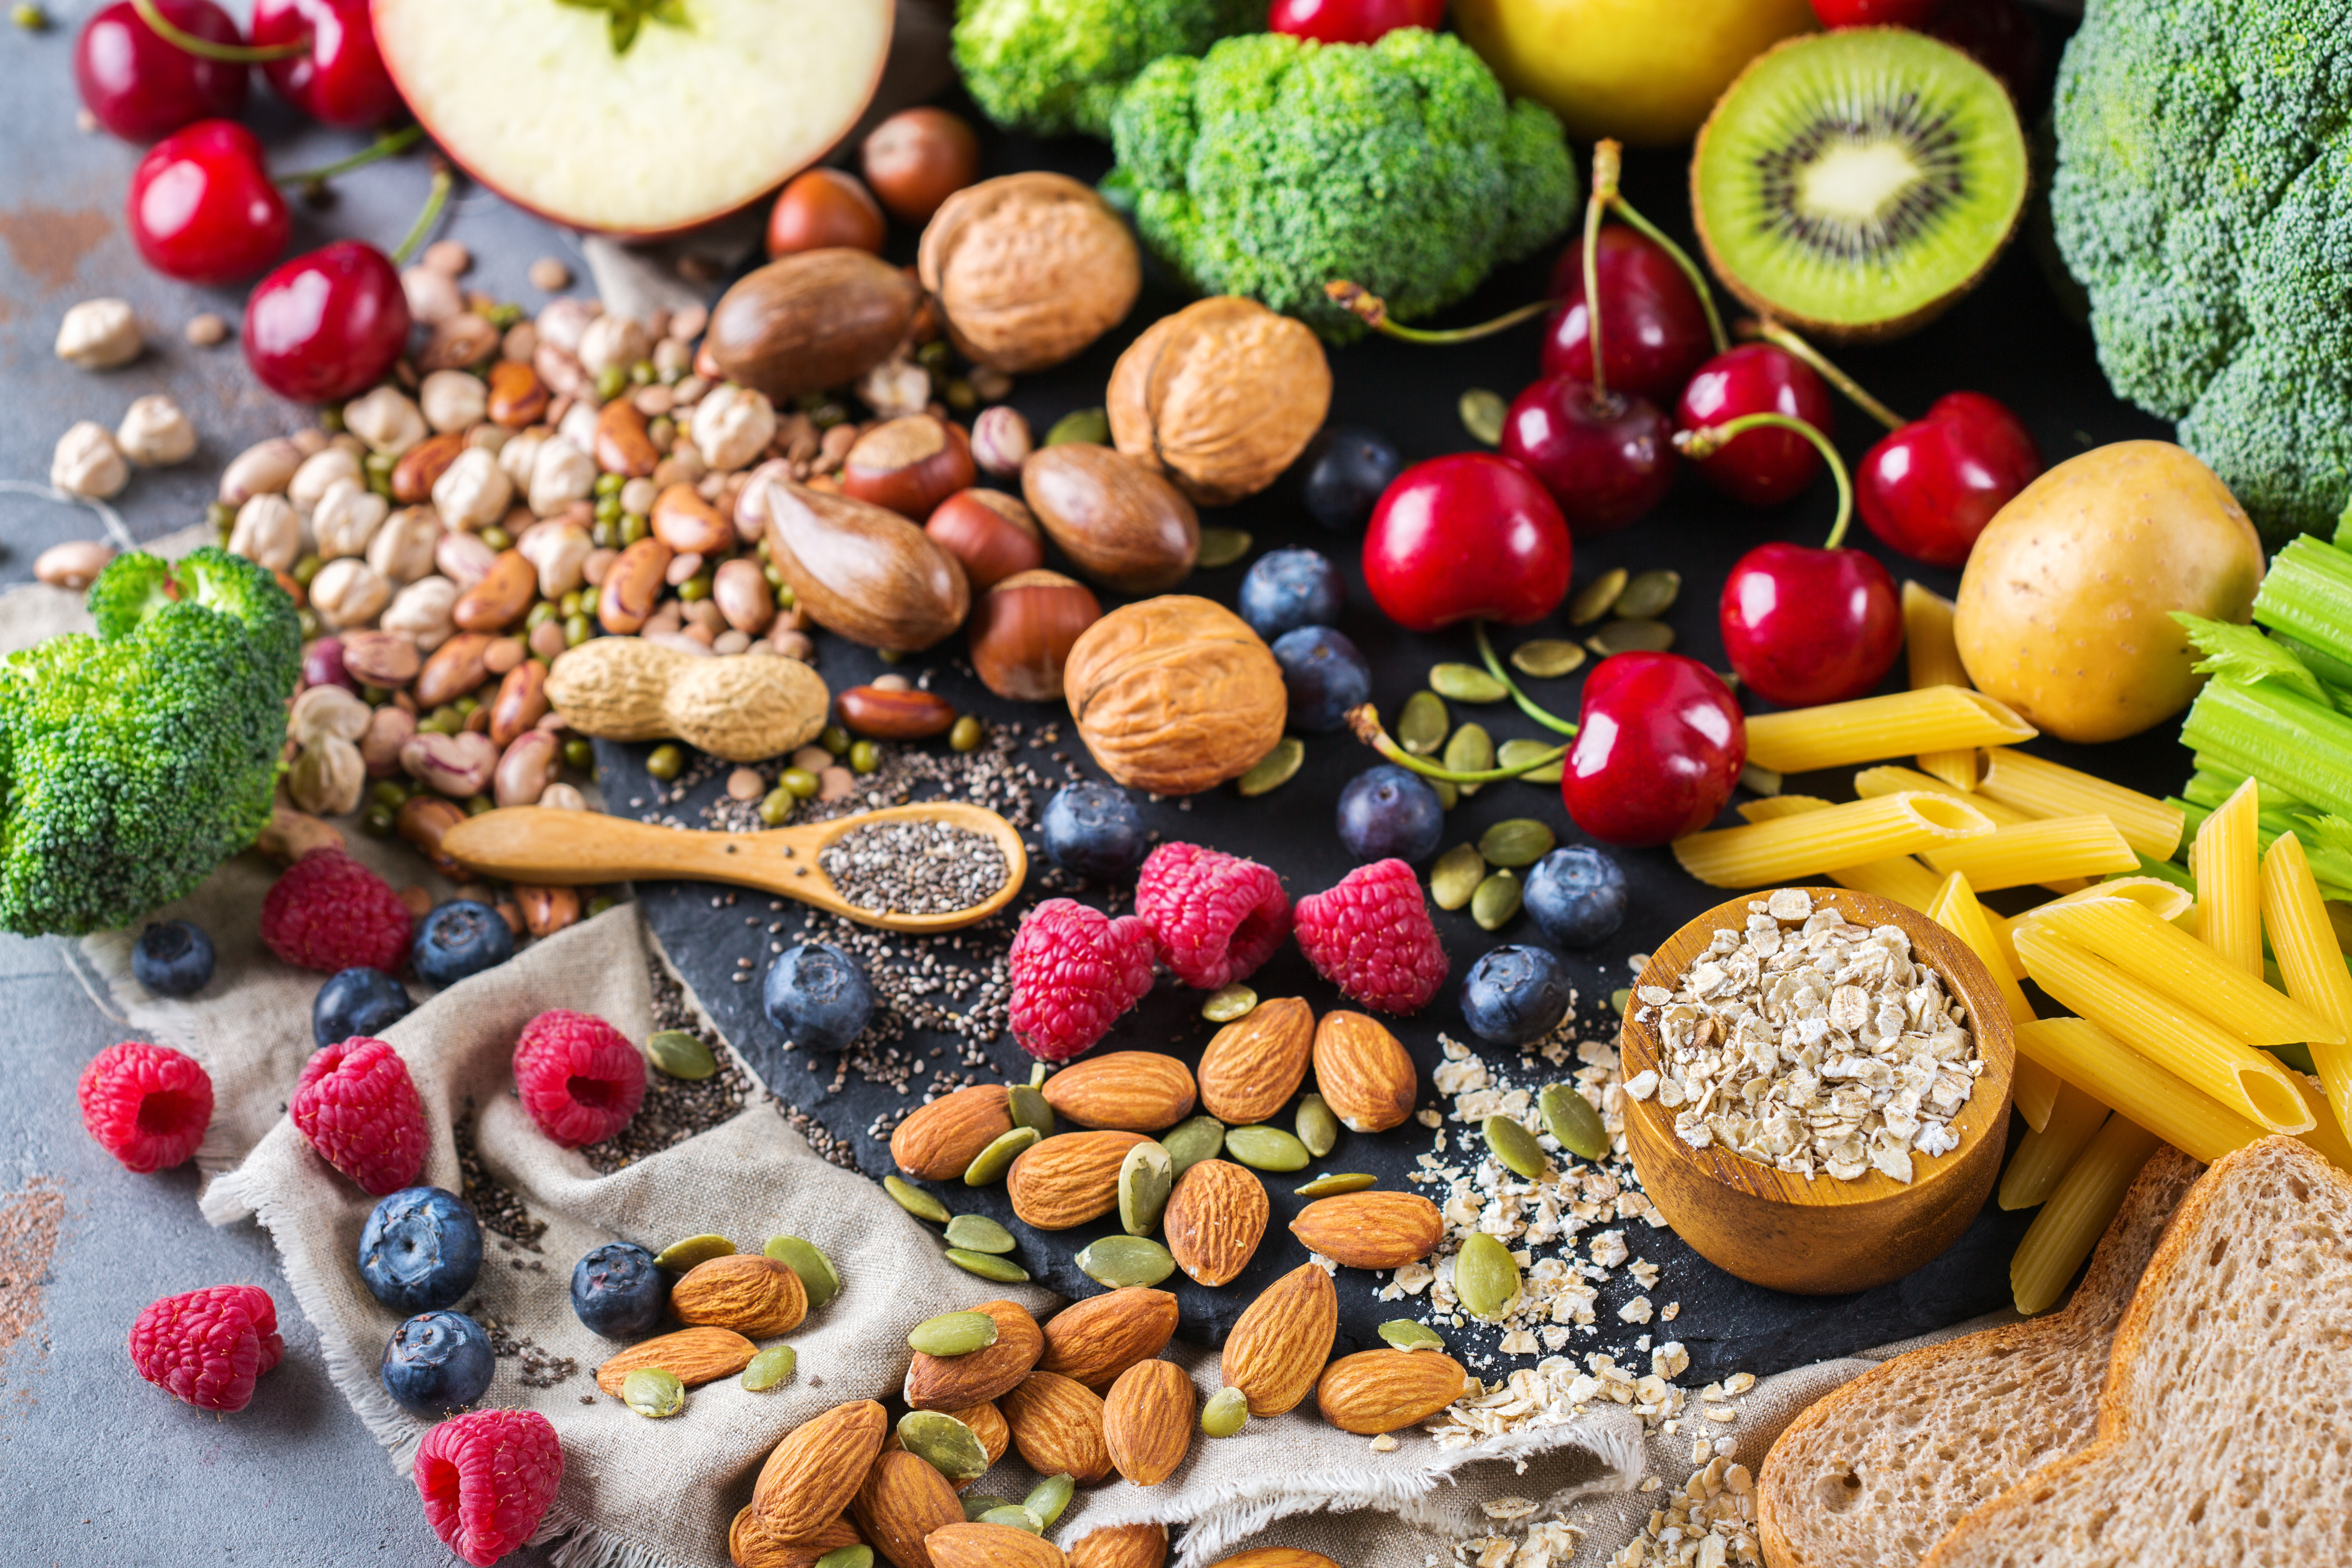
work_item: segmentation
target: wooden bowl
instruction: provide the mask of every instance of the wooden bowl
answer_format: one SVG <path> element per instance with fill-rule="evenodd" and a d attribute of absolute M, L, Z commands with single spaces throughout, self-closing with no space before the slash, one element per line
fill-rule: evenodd
<path fill-rule="evenodd" d="M 1911 940 L 1915 961 L 1925 962 L 1965 1005 L 1985 1067 L 1965 1106 L 1950 1124 L 1959 1146 L 1937 1157 L 1913 1152 L 1914 1180 L 1905 1184 L 1874 1169 L 1851 1181 L 1819 1173 L 1810 1179 L 1736 1155 L 1718 1145 L 1695 1150 L 1675 1133 L 1672 1112 L 1651 1100 L 1624 1100 L 1624 1131 L 1643 1188 L 1677 1234 L 1706 1258 L 1746 1281 L 1796 1294 L 1837 1294 L 1869 1289 L 1907 1275 L 1955 1242 L 1978 1214 L 1997 1181 L 2005 1142 L 2014 1049 L 2011 1018 L 1989 973 L 1964 942 L 1916 910 L 1874 895 L 1837 888 L 1808 888 L 1817 908 L 1832 905 L 1856 925 L 1897 925 Z M 1742 927 L 1757 892 L 1725 902 L 1685 925 L 1654 952 L 1635 985 L 1672 988 L 1719 929 Z M 1659 1066 L 1660 1041 L 1637 1000 L 1630 1005 L 1619 1040 L 1626 1079 Z"/>

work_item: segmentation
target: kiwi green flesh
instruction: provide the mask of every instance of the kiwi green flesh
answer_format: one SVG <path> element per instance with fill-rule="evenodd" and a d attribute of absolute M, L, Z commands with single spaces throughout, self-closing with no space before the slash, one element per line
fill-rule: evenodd
<path fill-rule="evenodd" d="M 1968 290 L 1999 253 L 2021 215 L 2029 182 L 2027 146 L 2004 87 L 1979 65 L 1946 44 L 1903 29 L 1862 28 L 1801 37 L 1754 60 L 1719 101 L 1699 136 L 1691 173 L 1696 223 L 1715 270 L 1754 310 L 1843 339 L 1887 335 L 1924 321 Z"/>

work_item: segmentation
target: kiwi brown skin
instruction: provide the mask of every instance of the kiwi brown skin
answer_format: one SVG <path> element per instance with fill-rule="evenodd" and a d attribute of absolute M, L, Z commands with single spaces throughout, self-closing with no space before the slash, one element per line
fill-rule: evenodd
<path fill-rule="evenodd" d="M 2026 190 L 2008 225 L 1976 271 L 1939 297 L 1901 316 L 1866 323 L 1839 323 L 1809 319 L 1758 294 L 1728 267 L 1709 229 L 1699 192 L 1699 169 L 1708 137 L 1723 110 L 1747 79 L 1775 53 L 1810 41 L 1811 35 L 1800 35 L 1775 45 L 1754 58 L 1718 98 L 1695 140 L 1688 177 L 1692 219 L 1711 270 L 1727 289 L 1756 313 L 1797 330 L 1810 338 L 1834 343 L 1874 343 L 1906 337 L 1935 320 L 1972 289 L 2007 249 L 2024 214 L 2033 205 L 2033 171 L 2029 161 Z M 1853 29 L 1857 33 L 1898 29 Z"/>

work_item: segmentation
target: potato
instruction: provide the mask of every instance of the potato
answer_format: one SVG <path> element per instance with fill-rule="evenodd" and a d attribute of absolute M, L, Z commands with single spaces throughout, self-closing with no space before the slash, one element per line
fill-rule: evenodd
<path fill-rule="evenodd" d="M 2137 439 L 2093 449 L 2048 470 L 1997 513 L 1975 543 L 1960 583 L 1955 632 L 1961 658 L 1978 689 L 2015 708 L 2038 728 L 2072 742 L 2106 742 L 2137 733 L 2185 709 L 2202 683 L 2191 668 L 2195 654 L 2171 611 L 2244 624 L 2263 576 L 2263 558 L 2256 531 L 2224 484 L 2198 458 L 2171 443 Z"/>

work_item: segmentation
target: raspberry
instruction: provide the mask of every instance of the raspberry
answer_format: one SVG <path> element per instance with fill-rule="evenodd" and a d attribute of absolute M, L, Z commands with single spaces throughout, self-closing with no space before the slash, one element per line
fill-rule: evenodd
<path fill-rule="evenodd" d="M 245 1284 L 205 1288 L 157 1300 L 142 1310 L 129 1332 L 130 1355 L 140 1376 L 198 1408 L 234 1414 L 250 1404 L 257 1378 L 278 1365 L 284 1352 L 272 1298 L 261 1289 Z"/>
<path fill-rule="evenodd" d="M 1186 985 L 1213 990 L 1244 979 L 1277 950 L 1292 926 L 1290 904 L 1275 872 L 1259 863 L 1195 845 L 1170 841 L 1154 849 L 1139 869 L 1135 910 L 1151 928 L 1157 955 Z"/>
<path fill-rule="evenodd" d="M 534 1411 L 494 1409 L 459 1415 L 439 1423 L 424 1436 L 412 1470 L 428 1523 L 441 1542 L 467 1563 L 485 1568 L 527 1542 L 557 1493 L 564 1458 L 555 1429 L 546 1417 Z"/>
<path fill-rule="evenodd" d="M 301 858 L 276 880 L 262 905 L 262 940 L 279 959 L 297 966 L 330 973 L 356 966 L 395 973 L 406 963 L 414 918 L 396 892 L 377 874 L 337 850 L 320 850 Z"/>
<path fill-rule="evenodd" d="M 1072 900 L 1055 899 L 1042 902 L 1023 918 L 1011 947 L 1009 961 L 1012 982 L 1010 1022 L 1016 1039 L 1034 1058 L 1062 1062 L 1085 1052 L 1106 1034 L 1114 1021 L 1150 992 L 1152 982 L 1152 938 L 1145 921 L 1132 915 L 1114 919 Z"/>
<path fill-rule="evenodd" d="M 143 1174 L 179 1164 L 193 1155 L 207 1131 L 215 1102 L 213 1085 L 204 1068 L 189 1056 L 169 1047 L 141 1042 L 124 1042 L 105 1048 L 86 1066 L 77 1089 L 83 1122 L 90 1136 L 131 1171 Z"/>
<path fill-rule="evenodd" d="M 1448 963 L 1414 873 L 1407 862 L 1391 858 L 1355 868 L 1333 889 L 1301 899 L 1296 910 L 1298 944 L 1318 973 L 1351 999 L 1378 1011 L 1412 1015 L 1428 1004 L 1446 978 Z"/>
<path fill-rule="evenodd" d="M 646 1091 L 646 1060 L 620 1032 L 604 1019 L 574 1011 L 555 1009 L 543 1012 L 524 1026 L 513 1056 L 513 1070 L 522 1103 L 537 1125 L 551 1140 L 563 1147 L 581 1147 L 612 1137 L 629 1122 Z"/>
<path fill-rule="evenodd" d="M 305 1064 L 289 1111 L 298 1131 L 322 1158 L 373 1195 L 381 1197 L 416 1182 L 430 1142 L 425 1109 L 405 1066 L 392 1047 L 379 1039 L 357 1037 L 319 1049 Z"/>

